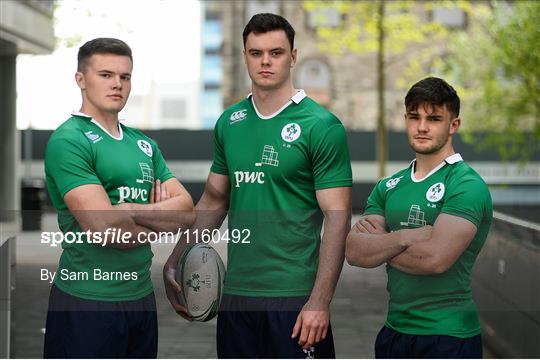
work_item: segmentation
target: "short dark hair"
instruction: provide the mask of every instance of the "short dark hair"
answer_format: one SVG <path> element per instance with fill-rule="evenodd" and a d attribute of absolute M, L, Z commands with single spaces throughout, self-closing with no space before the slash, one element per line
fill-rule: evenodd
<path fill-rule="evenodd" d="M 414 84 L 408 92 L 405 98 L 405 106 L 407 111 L 411 110 L 415 110 L 422 104 L 429 104 L 433 106 L 446 106 L 450 113 L 454 118 L 459 116 L 460 108 L 460 100 L 455 89 L 442 79 L 434 77 L 428 77 Z"/>
<path fill-rule="evenodd" d="M 121 40 L 113 38 L 97 38 L 87 42 L 79 48 L 78 55 L 78 65 L 77 70 L 81 72 L 85 69 L 91 56 L 95 54 L 112 54 L 130 57 L 131 62 L 133 62 L 132 53 L 131 48 L 126 43 Z"/>
<path fill-rule="evenodd" d="M 244 48 L 245 50 L 246 42 L 247 38 L 250 33 L 260 34 L 272 31 L 279 30 L 283 30 L 286 35 L 291 47 L 291 50 L 294 49 L 294 43 L 295 31 L 289 22 L 283 17 L 279 15 L 268 13 L 260 13 L 253 16 L 247 24 L 244 29 L 243 34 L 243 40 Z"/>

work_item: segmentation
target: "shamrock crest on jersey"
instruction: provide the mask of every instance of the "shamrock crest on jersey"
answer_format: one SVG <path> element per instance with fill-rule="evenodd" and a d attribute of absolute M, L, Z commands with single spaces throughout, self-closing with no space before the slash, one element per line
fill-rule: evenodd
<path fill-rule="evenodd" d="M 147 156 L 152 157 L 153 153 L 152 147 L 151 146 L 149 142 L 145 140 L 138 140 L 137 143 L 139 147 Z"/>
<path fill-rule="evenodd" d="M 433 185 L 427 190 L 426 195 L 427 200 L 431 202 L 436 202 L 440 201 L 443 197 L 445 192 L 445 187 L 443 183 L 439 182 Z"/>
<path fill-rule="evenodd" d="M 292 142 L 298 139 L 301 133 L 301 127 L 296 123 L 289 123 L 282 128 L 281 135 L 283 140 L 287 142 Z"/>

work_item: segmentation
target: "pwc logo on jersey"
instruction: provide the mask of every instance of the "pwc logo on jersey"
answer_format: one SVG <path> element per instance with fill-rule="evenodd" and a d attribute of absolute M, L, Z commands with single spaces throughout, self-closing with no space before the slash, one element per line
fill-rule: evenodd
<path fill-rule="evenodd" d="M 243 109 L 239 111 L 237 111 L 232 113 L 230 117 L 230 124 L 233 124 L 241 121 L 246 119 L 247 117 L 247 109 Z"/>
<path fill-rule="evenodd" d="M 129 202 L 136 202 L 140 199 L 144 202 L 148 202 L 148 190 L 144 188 L 135 187 L 131 186 L 121 186 L 117 188 L 119 193 L 119 197 L 118 204 L 126 202 L 126 200 Z M 154 183 L 154 173 L 152 167 L 147 163 L 138 163 L 141 171 L 142 177 L 135 180 L 139 184 L 149 183 L 152 184 Z"/>
<path fill-rule="evenodd" d="M 264 178 L 265 174 L 261 171 L 257 172 L 249 171 L 236 171 L 234 172 L 235 180 L 235 188 L 239 188 L 241 183 L 252 184 L 264 184 Z"/>
<path fill-rule="evenodd" d="M 151 146 L 149 142 L 145 140 L 138 140 L 137 143 L 141 151 L 143 151 L 147 156 L 152 157 L 153 153 L 152 147 Z"/>
<path fill-rule="evenodd" d="M 235 187 L 239 188 L 241 183 L 261 184 L 265 183 L 264 177 L 265 173 L 261 171 L 254 172 L 244 171 L 234 171 L 235 181 Z M 264 145 L 261 157 L 261 161 L 255 163 L 255 167 L 265 167 L 263 166 L 279 167 L 279 153 L 275 150 L 273 146 L 269 145 Z"/>
<path fill-rule="evenodd" d="M 282 128 L 281 135 L 282 139 L 287 142 L 292 142 L 296 140 L 300 137 L 301 131 L 301 127 L 296 123 L 289 123 Z"/>
<path fill-rule="evenodd" d="M 439 182 L 433 185 L 427 190 L 426 195 L 427 200 L 431 202 L 436 202 L 440 201 L 443 197 L 445 192 L 445 187 L 443 183 Z"/>

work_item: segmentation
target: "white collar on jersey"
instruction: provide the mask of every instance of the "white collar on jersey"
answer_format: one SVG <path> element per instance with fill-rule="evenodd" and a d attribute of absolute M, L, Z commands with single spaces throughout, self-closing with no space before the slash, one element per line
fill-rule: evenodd
<path fill-rule="evenodd" d="M 254 101 L 253 100 L 252 93 L 249 93 L 246 98 L 251 98 L 253 106 L 259 118 L 263 119 L 265 120 L 270 119 L 276 116 L 284 110 L 292 103 L 298 104 L 307 96 L 304 90 L 303 89 L 299 89 L 295 95 L 283 106 L 274 113 L 268 116 L 265 116 L 260 113 L 256 106 Z"/>
<path fill-rule="evenodd" d="M 430 171 L 427 175 L 420 179 L 416 179 L 414 175 L 414 169 L 415 169 L 414 165 L 417 159 L 413 159 L 409 165 L 411 168 L 411 178 L 413 182 L 420 182 L 426 179 L 433 174 L 443 167 L 446 163 L 450 164 L 454 164 L 464 160 L 463 159 L 462 156 L 458 153 L 456 153 L 449 156 L 445 159 L 440 164 Z"/>
<path fill-rule="evenodd" d="M 444 161 L 449 164 L 453 164 L 458 162 L 463 161 L 463 160 L 462 156 L 458 153 L 456 153 L 446 158 Z"/>
<path fill-rule="evenodd" d="M 98 122 L 89 115 L 83 113 L 79 111 L 73 110 L 75 111 L 72 111 L 71 115 L 75 116 L 79 116 L 83 117 L 90 118 L 92 123 L 96 124 L 99 127 L 108 135 L 113 139 L 119 141 L 123 139 L 123 131 L 120 122 L 118 122 L 119 135 L 120 136 L 116 137 L 111 134 Z"/>

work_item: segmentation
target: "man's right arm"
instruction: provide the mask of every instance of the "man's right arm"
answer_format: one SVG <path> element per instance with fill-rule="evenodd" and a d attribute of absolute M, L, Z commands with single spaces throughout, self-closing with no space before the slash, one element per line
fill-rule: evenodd
<path fill-rule="evenodd" d="M 228 176 L 210 172 L 208 177 L 203 195 L 195 207 L 197 216 L 194 224 L 190 227 L 190 231 L 198 230 L 198 233 L 205 229 L 213 230 L 219 228 L 226 217 L 229 205 L 230 185 L 230 181 Z M 176 280 L 176 269 L 179 261 L 182 254 L 189 245 L 186 238 L 182 236 L 176 245 L 164 266 L 163 275 L 165 286 L 167 296 L 172 306 L 177 312 L 180 315 L 189 320 L 187 310 L 178 302 L 178 295 L 181 291 L 180 286 Z"/>
<path fill-rule="evenodd" d="M 368 268 L 373 268 L 385 263 L 397 255 L 404 251 L 415 242 L 428 240 L 431 234 L 431 226 L 427 226 L 415 229 L 405 229 L 389 233 L 386 231 L 385 218 L 380 215 L 366 215 L 361 218 L 352 228 L 346 240 L 346 257 L 347 261 L 350 265 Z"/>
<path fill-rule="evenodd" d="M 83 231 L 87 231 L 104 234 L 107 229 L 120 229 L 125 233 L 129 232 L 133 235 L 128 243 L 116 242 L 104 242 L 105 246 L 121 249 L 127 249 L 141 246 L 147 243 L 138 240 L 138 234 L 151 232 L 151 229 L 136 224 L 128 210 L 129 204 L 112 205 L 108 196 L 104 189 L 101 185 L 93 184 L 86 184 L 74 188 L 66 193 L 64 197 L 64 202 L 68 207 L 70 212 L 76 219 Z"/>

